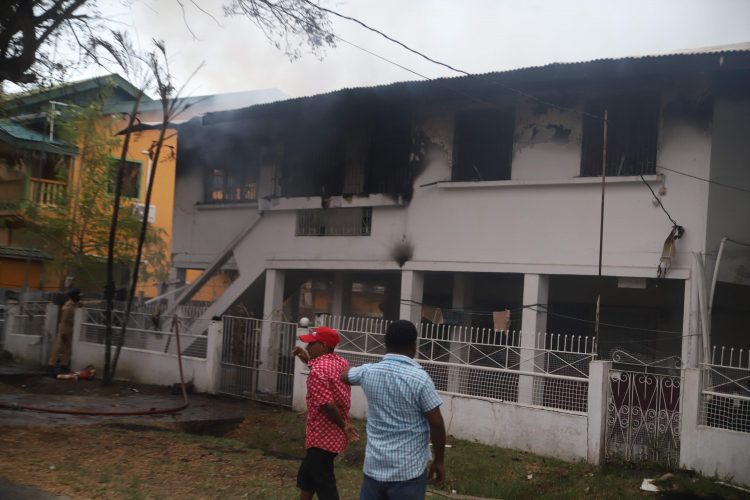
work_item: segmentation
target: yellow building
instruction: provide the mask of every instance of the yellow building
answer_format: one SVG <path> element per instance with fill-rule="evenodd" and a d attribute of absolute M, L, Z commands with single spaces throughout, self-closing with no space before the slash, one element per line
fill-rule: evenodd
<path fill-rule="evenodd" d="M 47 90 L 9 97 L 7 105 L 13 112 L 13 119 L 0 120 L 0 288 L 15 289 L 58 290 L 64 287 L 61 278 L 52 271 L 50 256 L 29 244 L 18 246 L 14 236 L 30 221 L 24 221 L 20 208 L 24 202 L 55 204 L 65 192 L 69 193 L 77 178 L 80 167 L 75 146 L 57 140 L 54 131 L 55 121 L 65 120 L 65 109 L 89 104 L 95 99 L 101 99 L 108 123 L 113 116 L 112 134 L 122 138 L 138 89 L 119 75 L 112 75 L 66 84 Z M 238 108 L 285 98 L 284 94 L 276 89 L 183 98 L 179 105 L 187 109 L 170 122 L 157 166 L 152 160 L 162 118 L 162 103 L 144 95 L 139 106 L 138 125 L 132 133 L 126 159 L 123 196 L 131 202 L 129 209 L 143 213 L 149 179 L 153 176 L 154 181 L 149 210 L 149 221 L 162 236 L 166 255 L 155 256 L 143 255 L 142 266 L 158 260 L 169 270 L 171 252 L 176 156 L 179 124 L 208 112 Z M 137 291 L 147 298 L 159 295 L 167 278 L 165 274 L 160 279 L 142 280 Z M 29 167 L 28 162 L 17 161 L 24 148 L 34 152 L 40 166 Z M 121 270 L 116 277 L 117 287 L 129 286 L 125 270 Z M 214 300 L 212 287 L 207 287 L 195 300 Z M 214 284 L 218 294 L 226 287 L 225 279 L 219 277 Z M 120 159 L 121 147 L 113 147 L 112 160 Z M 66 175 L 60 176 L 59 167 L 65 163 Z M 13 133 L 27 139 L 24 143 L 13 137 Z M 97 282 L 105 283 L 102 275 Z M 49 165 L 58 165 L 57 170 Z"/>

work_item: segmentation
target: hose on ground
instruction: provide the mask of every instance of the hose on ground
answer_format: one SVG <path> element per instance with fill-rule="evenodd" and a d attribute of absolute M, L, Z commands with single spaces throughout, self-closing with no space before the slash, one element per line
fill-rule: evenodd
<path fill-rule="evenodd" d="M 180 382 L 182 397 L 183 401 L 181 405 L 169 408 L 151 408 L 147 410 L 115 411 L 99 411 L 67 409 L 12 403 L 6 403 L 0 402 L 0 408 L 23 411 L 21 410 L 70 415 L 85 416 L 111 416 L 115 417 L 124 416 L 142 416 L 175 413 L 186 409 L 189 405 L 186 387 L 184 380 L 179 330 L 179 323 L 177 316 L 173 316 L 172 329 L 175 334 Z"/>

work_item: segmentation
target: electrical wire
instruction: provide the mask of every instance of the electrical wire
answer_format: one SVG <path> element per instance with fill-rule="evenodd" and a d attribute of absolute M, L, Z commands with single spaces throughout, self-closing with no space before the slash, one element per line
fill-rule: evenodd
<path fill-rule="evenodd" d="M 745 188 L 737 186 L 734 186 L 716 181 L 700 177 L 667 167 L 660 165 L 656 165 L 656 169 L 657 168 L 665 170 L 697 180 L 716 185 L 726 188 L 736 190 L 750 194 L 750 189 Z"/>
<path fill-rule="evenodd" d="M 672 223 L 674 228 L 679 225 L 677 223 L 674 219 L 668 212 L 659 198 L 651 187 L 645 179 L 642 174 L 639 174 L 639 177 L 649 190 L 661 208 L 668 218 Z"/>
<path fill-rule="evenodd" d="M 511 311 L 511 315 L 515 312 L 519 312 L 525 309 L 529 309 L 538 313 L 542 313 L 571 320 L 592 324 L 597 323 L 593 320 L 563 314 L 550 311 L 547 304 L 538 303 L 524 305 L 520 307 L 506 310 Z M 606 327 L 655 333 L 666 334 L 670 334 L 679 337 L 685 336 L 682 331 L 652 329 L 629 326 L 603 322 L 599 322 L 600 325 Z M 462 312 L 473 315 L 492 315 L 495 311 L 477 311 L 469 309 L 441 308 L 434 306 L 426 306 L 447 311 L 453 311 Z M 418 305 L 425 306 L 425 304 L 409 299 L 402 299 L 400 304 L 409 305 Z M 541 306 L 544 310 L 535 309 Z"/>

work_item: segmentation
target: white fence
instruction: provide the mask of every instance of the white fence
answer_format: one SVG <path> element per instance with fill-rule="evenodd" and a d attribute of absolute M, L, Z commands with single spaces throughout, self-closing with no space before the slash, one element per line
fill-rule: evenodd
<path fill-rule="evenodd" d="M 13 316 L 9 333 L 15 335 L 25 335 L 38 336 L 43 335 L 47 308 L 49 302 L 21 302 L 12 314 Z"/>
<path fill-rule="evenodd" d="M 702 375 L 702 387 L 700 409 L 700 423 L 708 427 L 750 433 L 750 349 L 738 349 L 721 346 L 714 346 L 711 352 L 711 361 L 703 364 Z"/>
<path fill-rule="evenodd" d="M 547 334 L 527 334 L 516 331 L 498 331 L 492 329 L 421 323 L 419 329 L 417 360 L 430 375 L 438 391 L 461 396 L 471 396 L 585 413 L 587 408 L 589 364 L 595 357 L 596 342 L 593 338 L 582 336 Z M 337 351 L 353 365 L 376 361 L 385 353 L 384 333 L 390 322 L 378 319 L 328 316 L 323 321 L 340 331 L 342 337 Z"/>
<path fill-rule="evenodd" d="M 175 337 L 173 322 L 177 321 L 179 325 L 182 355 L 206 359 L 208 319 L 179 316 L 161 316 L 159 308 L 153 313 L 136 312 L 129 315 L 126 333 L 123 343 L 123 348 L 138 349 L 157 353 L 176 354 L 177 344 Z M 105 344 L 105 310 L 86 308 L 83 312 L 79 337 L 79 341 L 98 344 Z M 114 310 L 112 314 L 113 324 L 112 345 L 116 345 L 120 342 L 121 328 L 125 320 L 125 311 Z M 197 323 L 205 325 L 202 329 L 203 333 L 199 335 L 188 334 L 190 326 Z"/>

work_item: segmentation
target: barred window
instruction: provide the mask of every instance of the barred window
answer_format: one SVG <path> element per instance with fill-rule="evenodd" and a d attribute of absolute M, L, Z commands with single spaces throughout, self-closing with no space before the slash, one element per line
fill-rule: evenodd
<path fill-rule="evenodd" d="M 297 210 L 296 236 L 370 236 L 371 230 L 372 208 L 332 208 L 330 209 L 317 209 Z"/>

